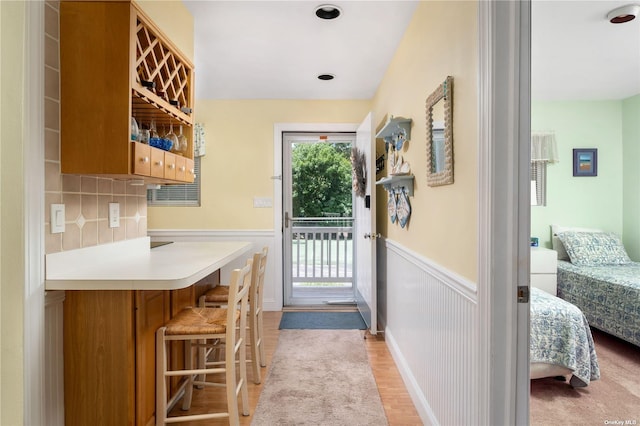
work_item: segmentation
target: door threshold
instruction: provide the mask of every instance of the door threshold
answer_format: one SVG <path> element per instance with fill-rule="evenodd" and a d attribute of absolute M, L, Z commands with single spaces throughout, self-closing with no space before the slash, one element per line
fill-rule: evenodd
<path fill-rule="evenodd" d="M 323 305 L 296 305 L 284 306 L 282 309 L 283 312 L 307 312 L 311 311 L 334 312 L 356 312 L 357 308 L 355 304 L 351 305 L 345 305 L 341 304 L 337 305 L 321 304 Z"/>
<path fill-rule="evenodd" d="M 332 305 L 354 305 L 355 307 L 356 303 L 355 300 L 351 299 L 347 299 L 343 300 L 336 300 L 326 301 L 325 304 Z"/>

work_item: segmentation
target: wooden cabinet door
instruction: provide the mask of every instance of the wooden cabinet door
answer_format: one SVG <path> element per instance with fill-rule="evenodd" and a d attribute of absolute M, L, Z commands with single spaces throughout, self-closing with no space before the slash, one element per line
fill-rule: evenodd
<path fill-rule="evenodd" d="M 145 291 L 135 291 L 135 298 L 136 308 L 135 312 L 136 340 L 136 425 L 155 425 L 156 355 L 156 331 L 168 321 L 170 313 L 169 306 L 169 291 L 163 290 L 149 290 Z"/>
<path fill-rule="evenodd" d="M 64 305 L 64 363 L 65 377 L 64 388 L 65 410 L 65 424 L 70 426 L 101 425 L 129 425 L 134 423 L 134 414 L 133 407 L 135 398 L 134 387 L 134 331 L 132 316 L 134 306 L 131 291 L 97 290 L 88 291 L 66 291 Z"/>

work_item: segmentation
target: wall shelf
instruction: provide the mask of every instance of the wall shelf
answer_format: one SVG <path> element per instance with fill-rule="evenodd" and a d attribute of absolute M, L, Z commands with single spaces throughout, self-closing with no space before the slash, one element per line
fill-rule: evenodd
<path fill-rule="evenodd" d="M 411 129 L 412 119 L 408 118 L 397 117 L 389 116 L 387 121 L 380 131 L 376 134 L 376 138 L 380 138 L 384 140 L 387 147 L 390 143 L 397 151 L 401 149 L 403 144 L 411 139 Z"/>
<path fill-rule="evenodd" d="M 382 185 L 388 191 L 399 188 L 406 188 L 408 196 L 413 196 L 414 175 L 391 175 L 381 179 L 376 182 L 376 185 Z"/>

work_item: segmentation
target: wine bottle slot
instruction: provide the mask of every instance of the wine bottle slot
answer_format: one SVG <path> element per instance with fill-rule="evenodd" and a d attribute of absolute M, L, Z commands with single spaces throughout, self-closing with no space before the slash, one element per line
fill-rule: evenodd
<path fill-rule="evenodd" d="M 151 90 L 154 90 L 156 86 L 155 82 L 154 81 L 150 81 L 142 80 L 141 82 L 142 86 L 147 88 Z"/>

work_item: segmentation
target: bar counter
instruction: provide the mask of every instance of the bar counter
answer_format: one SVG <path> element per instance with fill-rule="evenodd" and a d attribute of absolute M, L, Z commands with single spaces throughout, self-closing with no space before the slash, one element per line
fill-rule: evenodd
<path fill-rule="evenodd" d="M 245 254 L 251 249 L 251 243 L 230 241 L 214 242 L 176 242 L 151 249 L 149 236 L 125 241 L 46 255 L 46 290 L 175 290 L 187 287 Z"/>

